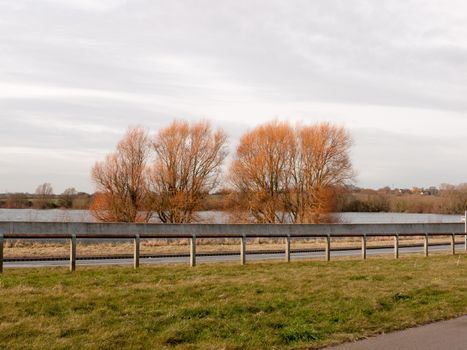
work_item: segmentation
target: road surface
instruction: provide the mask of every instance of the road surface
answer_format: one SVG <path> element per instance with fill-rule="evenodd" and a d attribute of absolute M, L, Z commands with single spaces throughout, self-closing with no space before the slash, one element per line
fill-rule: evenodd
<path fill-rule="evenodd" d="M 330 350 L 372 350 L 376 349 L 381 350 L 438 350 L 442 349 L 451 350 L 463 350 L 467 349 L 467 315 L 459 318 L 451 320 L 434 323 L 427 325 L 387 334 L 381 335 L 357 342 L 344 344 L 326 349 Z"/>

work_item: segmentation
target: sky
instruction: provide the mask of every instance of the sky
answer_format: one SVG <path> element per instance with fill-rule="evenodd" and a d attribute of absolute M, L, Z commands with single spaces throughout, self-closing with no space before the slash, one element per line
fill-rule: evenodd
<path fill-rule="evenodd" d="M 144 125 L 153 134 L 175 119 L 197 120 L 208 119 L 229 133 L 229 148 L 234 151 L 241 134 L 261 123 L 275 119 L 308 124 L 325 121 L 345 126 L 353 137 L 351 156 L 356 173 L 355 184 L 362 187 L 412 187 L 467 182 L 467 40 L 467 2 L 460 0 L 443 1 L 425 0 L 388 1 L 336 0 L 221 0 L 169 0 L 0 0 L 0 192 L 33 192 L 40 183 L 50 182 L 57 194 L 70 187 L 89 192 L 95 191 L 89 173 L 94 163 L 113 151 L 129 125 Z"/>

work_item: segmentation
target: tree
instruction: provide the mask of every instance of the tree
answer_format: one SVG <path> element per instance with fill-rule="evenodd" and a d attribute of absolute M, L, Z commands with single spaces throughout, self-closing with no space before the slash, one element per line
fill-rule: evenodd
<path fill-rule="evenodd" d="M 242 137 L 230 170 L 230 179 L 236 190 L 237 218 L 262 223 L 306 223 L 323 221 L 325 215 L 333 209 L 337 189 L 347 183 L 353 175 L 349 154 L 351 143 L 350 137 L 345 129 L 326 123 L 309 126 L 299 126 L 292 128 L 288 123 L 275 121 L 257 127 Z"/>
<path fill-rule="evenodd" d="M 351 142 L 350 136 L 343 127 L 334 126 L 328 123 L 322 123 L 314 125 L 296 128 L 297 145 L 290 203 L 290 210 L 293 222 L 306 223 L 320 222 L 323 216 L 332 211 L 335 203 L 335 191 L 353 178 L 353 173 L 349 153 Z"/>
<path fill-rule="evenodd" d="M 294 130 L 287 123 L 276 121 L 259 126 L 242 136 L 233 162 L 230 169 L 230 179 L 237 192 L 233 194 L 238 209 L 235 213 L 235 220 L 249 221 L 250 216 L 255 222 L 264 223 L 282 223 L 288 221 L 287 204 L 287 197 L 290 191 L 294 162 L 296 155 L 296 148 Z"/>
<path fill-rule="evenodd" d="M 456 186 L 447 184 L 442 184 L 440 187 L 440 191 L 442 199 L 443 199 L 442 204 L 443 212 L 451 214 L 463 214 L 467 208 L 467 183 L 462 183 Z"/>
<path fill-rule="evenodd" d="M 191 124 L 185 121 L 174 121 L 171 125 L 159 132 L 156 136 L 152 144 L 155 155 L 155 160 L 150 171 L 150 185 L 154 195 L 153 208 L 162 223 L 189 223 L 197 220 L 196 212 L 200 207 L 202 202 L 210 192 L 217 186 L 222 164 L 227 155 L 226 147 L 227 135 L 221 130 L 214 131 L 208 122 L 203 121 Z"/>
<path fill-rule="evenodd" d="M 43 183 L 37 187 L 35 192 L 36 196 L 35 207 L 37 208 L 44 209 L 48 208 L 53 207 L 52 197 L 53 195 L 53 189 L 50 183 Z"/>
<path fill-rule="evenodd" d="M 116 151 L 106 157 L 105 161 L 96 162 L 92 170 L 92 176 L 97 188 L 97 194 L 91 206 L 91 211 L 96 218 L 102 221 L 109 222 L 148 222 L 152 214 L 149 209 L 150 201 L 150 195 L 146 175 L 147 164 L 150 151 L 147 131 L 141 127 L 134 127 L 128 129 L 123 139 L 118 143 Z"/>
<path fill-rule="evenodd" d="M 63 193 L 60 196 L 59 203 L 61 207 L 68 208 L 72 208 L 74 199 L 77 197 L 77 192 L 75 188 L 74 187 L 70 187 L 70 188 L 65 189 Z"/>
<path fill-rule="evenodd" d="M 31 202 L 28 200 L 28 196 L 24 193 L 9 193 L 6 198 L 5 208 L 18 209 L 22 209 L 27 208 L 31 206 Z"/>

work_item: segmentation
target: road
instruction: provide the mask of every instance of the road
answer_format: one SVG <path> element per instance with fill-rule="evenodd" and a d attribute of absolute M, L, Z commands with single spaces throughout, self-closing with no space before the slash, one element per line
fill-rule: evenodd
<path fill-rule="evenodd" d="M 49 261 L 7 261 L 3 264 L 5 268 L 24 268 L 54 266 L 68 266 L 68 260 L 53 260 Z M 133 264 L 132 258 L 106 259 L 81 259 L 78 255 L 77 266 L 94 265 L 124 265 Z M 170 264 L 174 263 L 189 264 L 189 255 L 184 256 L 164 257 L 141 258 L 141 264 Z M 207 263 L 220 262 L 239 261 L 239 253 L 234 255 L 219 255 L 197 256 L 197 263 Z M 246 261 L 273 260 L 280 260 L 284 259 L 284 253 L 248 254 L 247 250 Z M 291 260 L 316 259 L 324 259 L 324 252 L 315 252 L 295 253 L 291 252 Z M 352 250 L 331 250 L 331 259 L 334 257 L 359 256 L 362 254 L 360 248 Z M 367 255 L 386 255 L 395 253 L 393 248 L 367 248 Z M 419 247 L 400 247 L 399 254 L 410 253 L 423 253 L 423 248 Z M 438 245 L 430 246 L 429 251 L 432 252 L 444 251 L 448 252 L 450 249 L 450 244 Z M 456 250 L 460 251 L 464 249 L 464 244 L 456 244 Z"/>
<path fill-rule="evenodd" d="M 352 343 L 344 344 L 326 349 L 331 350 L 371 350 L 375 349 L 382 350 L 391 350 L 395 349 L 402 350 L 437 350 L 441 349 L 458 350 L 463 350 L 467 349 L 467 315 L 459 318 L 451 320 L 434 323 L 427 325 L 378 336 Z"/>

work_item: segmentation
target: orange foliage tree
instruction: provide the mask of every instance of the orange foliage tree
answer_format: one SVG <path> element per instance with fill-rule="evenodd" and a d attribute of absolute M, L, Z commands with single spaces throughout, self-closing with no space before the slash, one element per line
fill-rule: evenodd
<path fill-rule="evenodd" d="M 90 209 L 92 213 L 98 220 L 106 222 L 148 222 L 151 216 L 150 205 L 150 200 L 151 196 L 148 187 L 146 175 L 147 164 L 150 152 L 148 135 L 146 130 L 140 126 L 128 129 L 123 139 L 118 143 L 116 152 L 108 155 L 104 161 L 96 162 L 92 170 L 92 178 L 95 183 L 97 188 L 96 195 Z"/>
<path fill-rule="evenodd" d="M 320 222 L 333 208 L 336 191 L 353 178 L 353 172 L 349 154 L 351 143 L 350 135 L 344 128 L 326 123 L 296 128 L 297 149 L 289 208 L 294 222 L 304 223 L 315 222 Z"/>
<path fill-rule="evenodd" d="M 344 128 L 325 123 L 309 126 L 298 126 L 294 129 L 289 123 L 274 121 L 257 127 L 242 137 L 230 170 L 230 180 L 236 190 L 234 194 L 237 210 L 234 214 L 234 219 L 264 223 L 315 223 L 323 221 L 328 213 L 333 210 L 335 190 L 353 178 L 353 174 L 349 154 L 351 138 Z"/>
<path fill-rule="evenodd" d="M 226 147 L 227 135 L 221 130 L 214 131 L 208 122 L 203 121 L 191 124 L 185 121 L 174 121 L 170 126 L 160 131 L 156 136 L 152 144 L 155 155 L 155 160 L 150 170 L 150 187 L 154 195 L 153 208 L 162 223 L 189 223 L 197 220 L 196 214 L 209 192 L 217 186 L 222 164 L 227 154 Z"/>
<path fill-rule="evenodd" d="M 260 126 L 242 136 L 233 162 L 230 169 L 230 179 L 237 191 L 232 194 L 239 210 L 235 212 L 235 220 L 248 221 L 250 216 L 253 221 L 261 223 L 274 223 L 287 221 L 287 199 L 291 184 L 293 167 L 296 150 L 294 131 L 287 123 L 274 121 Z"/>

